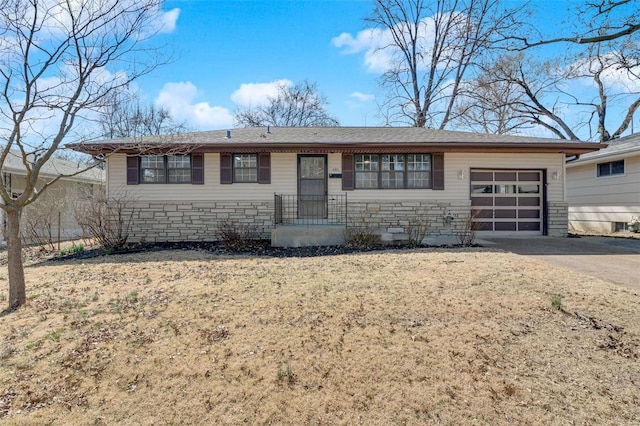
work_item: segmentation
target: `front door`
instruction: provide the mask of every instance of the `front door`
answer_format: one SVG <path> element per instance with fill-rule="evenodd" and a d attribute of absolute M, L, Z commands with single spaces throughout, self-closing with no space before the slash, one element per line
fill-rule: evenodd
<path fill-rule="evenodd" d="M 298 218 L 303 219 L 323 219 L 327 218 L 327 155 L 298 155 Z"/>

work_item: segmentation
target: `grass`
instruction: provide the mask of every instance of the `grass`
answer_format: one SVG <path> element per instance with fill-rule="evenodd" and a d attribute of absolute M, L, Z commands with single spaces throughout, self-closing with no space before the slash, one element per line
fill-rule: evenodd
<path fill-rule="evenodd" d="M 197 251 L 171 251 L 32 265 L 26 269 L 28 294 L 38 294 L 16 312 L 0 317 L 0 347 L 7 348 L 0 353 L 0 423 L 5 424 L 418 424 L 633 424 L 640 416 L 640 338 L 639 295 L 606 282 L 515 255 L 479 249 L 421 250 L 367 253 L 316 258 L 264 258 L 228 257 Z M 561 294 L 561 312 L 549 302 Z"/>

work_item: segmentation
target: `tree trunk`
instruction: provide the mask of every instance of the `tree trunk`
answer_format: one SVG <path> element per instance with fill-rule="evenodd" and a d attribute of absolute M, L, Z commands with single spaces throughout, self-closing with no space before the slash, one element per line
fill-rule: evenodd
<path fill-rule="evenodd" d="M 10 209 L 6 211 L 7 223 L 7 237 L 8 259 L 9 291 L 9 310 L 13 310 L 26 303 L 25 281 L 22 256 L 22 242 L 20 236 L 20 223 L 21 209 Z"/>

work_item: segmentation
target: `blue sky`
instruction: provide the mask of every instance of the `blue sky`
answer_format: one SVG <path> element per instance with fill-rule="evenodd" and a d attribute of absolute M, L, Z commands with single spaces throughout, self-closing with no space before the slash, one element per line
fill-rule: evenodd
<path fill-rule="evenodd" d="M 299 82 L 306 79 L 317 83 L 319 89 L 329 100 L 328 111 L 345 126 L 384 125 L 377 113 L 376 99 L 381 102 L 382 92 L 377 83 L 379 73 L 369 60 L 371 46 L 358 34 L 369 26 L 363 19 L 372 11 L 373 2 L 369 0 L 256 0 L 236 1 L 214 0 L 175 0 L 165 2 L 164 10 L 177 18 L 172 33 L 159 35 L 173 51 L 176 60 L 138 81 L 137 85 L 145 101 L 169 108 L 177 120 L 185 120 L 195 131 L 233 127 L 233 114 L 236 109 L 257 104 L 273 91 L 277 81 Z M 582 2 L 571 3 L 554 0 L 533 0 L 536 11 L 533 21 L 541 18 L 542 28 L 555 28 L 567 18 L 567 10 Z"/>
<path fill-rule="evenodd" d="M 376 75 L 368 72 L 362 64 L 362 58 L 355 55 L 345 55 L 332 44 L 332 39 L 344 32 L 356 33 L 365 27 L 363 19 L 370 10 L 371 2 L 367 0 L 237 1 L 198 0 L 194 1 L 170 1 L 165 3 L 165 10 L 180 9 L 174 32 L 165 38 L 175 50 L 177 61 L 162 67 L 138 82 L 140 88 L 149 101 L 158 102 L 170 108 L 178 118 L 189 120 L 191 125 L 200 129 L 232 127 L 233 121 L 229 119 L 237 108 L 255 104 L 274 82 L 285 80 L 295 83 L 307 79 L 317 83 L 319 89 L 328 99 L 330 113 L 338 118 L 342 125 L 373 125 L 376 108 L 373 96 L 376 89 Z M 210 120 L 189 118 L 187 113 L 190 109 L 210 116 Z"/>

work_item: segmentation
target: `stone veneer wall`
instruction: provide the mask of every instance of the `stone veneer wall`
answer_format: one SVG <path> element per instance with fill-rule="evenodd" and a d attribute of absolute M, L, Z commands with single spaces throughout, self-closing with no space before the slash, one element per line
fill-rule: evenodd
<path fill-rule="evenodd" d="M 427 236 L 448 235 L 454 235 L 464 228 L 465 220 L 469 213 L 470 203 L 466 202 L 459 203 L 434 201 L 430 202 L 407 201 L 401 202 L 348 202 L 349 215 L 348 222 L 349 227 L 370 226 L 381 232 L 391 232 L 390 230 L 397 232 L 407 232 L 409 228 L 415 226 L 419 220 L 427 220 Z M 453 218 L 451 223 L 446 223 L 445 217 L 450 213 Z"/>
<path fill-rule="evenodd" d="M 550 201 L 548 204 L 548 235 L 555 237 L 566 237 L 568 234 L 568 202 Z"/>
<path fill-rule="evenodd" d="M 260 233 L 260 238 L 269 238 L 271 229 L 273 225 L 273 202 L 247 202 L 221 201 L 219 202 L 183 202 L 163 203 L 159 202 L 141 203 L 135 203 L 132 208 L 133 213 L 129 241 L 134 242 L 144 241 L 152 242 L 205 241 L 216 241 L 215 232 L 222 223 L 231 222 L 247 225 L 254 225 Z"/>
<path fill-rule="evenodd" d="M 156 202 L 136 203 L 132 209 L 132 221 L 129 242 L 138 242 L 143 240 L 148 242 L 183 241 L 215 241 L 215 229 L 224 222 L 232 222 L 255 226 L 260 233 L 260 238 L 270 239 L 270 231 L 274 227 L 273 202 L 250 202 L 221 201 L 217 202 L 198 202 L 166 203 Z M 426 218 L 428 225 L 427 236 L 454 235 L 464 228 L 470 206 L 469 202 L 415 202 L 356 202 L 348 201 L 348 227 L 370 226 L 380 232 L 405 232 L 420 219 Z M 561 237 L 567 235 L 568 217 L 568 204 L 564 202 L 549 202 L 548 215 L 548 235 Z M 450 212 L 453 217 L 452 223 L 446 223 L 445 218 Z"/>

